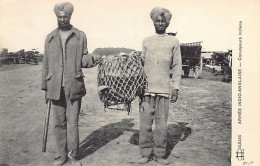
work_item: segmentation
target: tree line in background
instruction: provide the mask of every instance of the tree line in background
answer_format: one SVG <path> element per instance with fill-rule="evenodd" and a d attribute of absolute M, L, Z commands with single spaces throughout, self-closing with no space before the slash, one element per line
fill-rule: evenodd
<path fill-rule="evenodd" d="M 134 49 L 126 48 L 121 47 L 121 48 L 108 47 L 106 48 L 97 48 L 91 53 L 94 54 L 103 55 L 101 56 L 105 55 L 105 56 L 118 54 L 120 53 L 124 53 L 128 54 L 132 52 L 132 51 L 136 51 Z"/>
<path fill-rule="evenodd" d="M 43 55 L 38 51 L 35 49 L 30 50 L 32 51 L 26 51 L 23 49 L 20 50 L 16 52 L 8 52 L 8 50 L 7 48 L 3 48 L 1 49 L 0 50 L 0 66 L 2 66 L 4 64 L 39 64 L 37 63 L 42 61 L 42 59 Z M 125 53 L 128 54 L 135 50 L 134 49 L 126 48 L 121 47 L 121 48 L 108 47 L 106 48 L 96 48 L 93 52 L 93 54 L 103 55 L 107 56 L 108 55 L 112 55 L 121 53 Z"/>

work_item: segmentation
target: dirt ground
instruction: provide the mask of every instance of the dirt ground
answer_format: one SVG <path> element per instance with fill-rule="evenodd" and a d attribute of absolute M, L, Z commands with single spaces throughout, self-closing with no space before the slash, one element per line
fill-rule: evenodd
<path fill-rule="evenodd" d="M 184 78 L 181 81 L 181 86 L 180 95 L 178 101 L 171 105 L 168 123 L 167 155 L 170 165 L 179 166 L 227 166 L 231 165 L 231 126 L 232 84 L 219 81 L 210 80 L 202 75 L 202 79 Z M 45 117 L 47 106 L 44 101 L 44 94 L 40 89 L 41 69 L 41 65 L 32 65 L 25 67 L 17 67 L 12 70 L 0 69 L 0 166 L 26 165 L 33 166 L 50 166 L 57 155 L 52 128 L 52 117 L 50 120 L 49 132 L 47 146 L 47 152 L 41 152 L 44 119 Z M 80 147 L 79 158 L 83 165 L 104 166 L 113 166 L 117 165 L 124 166 L 133 166 L 140 165 L 134 162 L 140 157 L 138 143 L 139 122 L 138 99 L 132 103 L 132 112 L 129 116 L 125 111 L 108 109 L 104 112 L 103 105 L 98 98 L 96 78 L 97 74 L 97 67 L 90 69 L 83 69 L 88 94 L 83 99 L 81 112 L 79 121 L 80 139 Z M 156 162 L 152 161 L 143 165 L 156 166 Z M 184 140 L 180 141 L 181 135 L 185 135 Z"/>

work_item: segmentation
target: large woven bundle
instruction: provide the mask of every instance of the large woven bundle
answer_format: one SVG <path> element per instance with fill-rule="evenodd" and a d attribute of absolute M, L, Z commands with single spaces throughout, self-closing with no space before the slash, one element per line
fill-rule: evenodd
<path fill-rule="evenodd" d="M 124 54 L 112 55 L 104 57 L 99 64 L 98 69 L 98 84 L 100 100 L 104 103 L 105 108 L 112 105 L 125 104 L 124 109 L 130 112 L 131 103 L 135 98 L 137 96 L 142 96 L 146 85 L 146 76 L 145 76 L 140 55 L 140 52 L 135 51 L 128 54 Z"/>

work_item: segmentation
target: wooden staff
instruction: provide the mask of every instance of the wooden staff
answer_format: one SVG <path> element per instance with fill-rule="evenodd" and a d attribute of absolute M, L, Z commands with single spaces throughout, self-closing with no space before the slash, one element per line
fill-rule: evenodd
<path fill-rule="evenodd" d="M 46 148 L 47 140 L 48 133 L 49 119 L 51 106 L 51 102 L 49 99 L 48 101 L 47 105 L 48 103 L 47 113 L 45 118 L 44 129 L 43 137 L 42 148 L 42 152 L 46 152 Z"/>

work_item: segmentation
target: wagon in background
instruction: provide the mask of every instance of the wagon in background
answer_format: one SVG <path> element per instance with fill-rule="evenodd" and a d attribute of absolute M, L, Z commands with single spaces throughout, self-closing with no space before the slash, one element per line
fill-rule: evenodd
<path fill-rule="evenodd" d="M 202 48 L 201 43 L 203 42 L 195 42 L 191 43 L 183 43 L 180 45 L 182 61 L 182 68 L 184 73 L 184 77 L 188 77 L 191 70 L 193 71 L 194 75 L 195 78 L 199 78 L 201 74 L 202 68 L 202 61 L 201 50 Z"/>
<path fill-rule="evenodd" d="M 1 66 L 3 64 L 18 64 L 20 61 L 20 57 L 21 59 L 22 54 L 24 54 L 24 49 L 21 50 L 16 52 L 8 52 L 8 49 L 6 48 L 4 48 L 0 50 L 0 62 Z"/>
<path fill-rule="evenodd" d="M 37 63 L 42 61 L 43 55 L 39 53 L 40 52 L 35 49 L 30 50 L 32 51 L 26 51 L 23 49 L 20 50 L 16 52 L 8 52 L 8 50 L 7 48 L 4 48 L 0 49 L 0 66 L 4 64 L 6 65 L 11 64 L 35 64 L 35 65 L 39 64 Z"/>
<path fill-rule="evenodd" d="M 188 77 L 191 70 L 193 71 L 194 75 L 195 78 L 199 78 L 201 74 L 202 68 L 202 58 L 201 53 L 202 47 L 201 45 L 202 41 L 198 41 L 200 42 L 185 43 L 181 43 L 180 45 L 182 61 L 182 68 L 184 77 Z M 168 35 L 176 36 L 177 35 L 177 31 L 176 33 L 169 32 Z M 171 73 L 170 78 L 172 75 Z"/>

